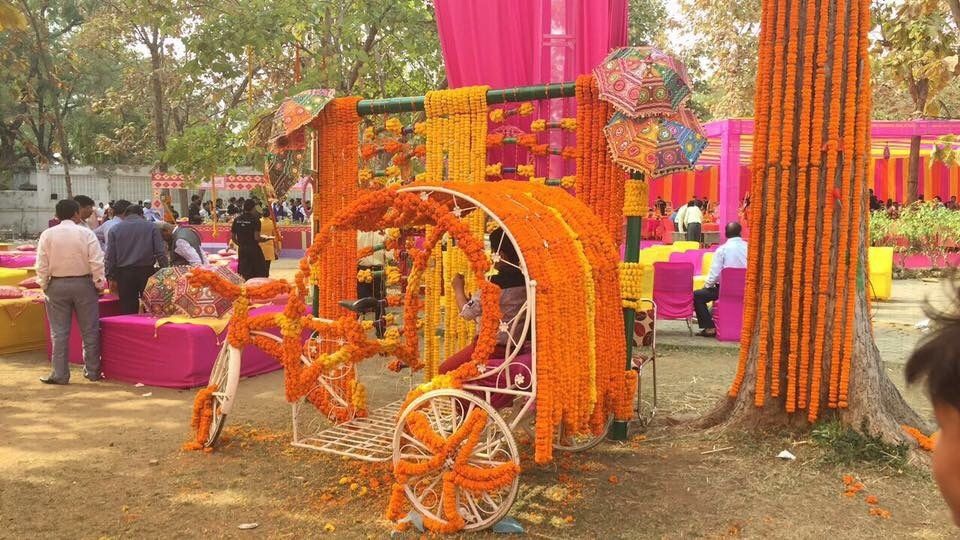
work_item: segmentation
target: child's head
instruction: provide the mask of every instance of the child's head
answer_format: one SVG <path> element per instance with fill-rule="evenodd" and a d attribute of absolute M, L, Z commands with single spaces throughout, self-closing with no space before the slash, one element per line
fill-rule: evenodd
<path fill-rule="evenodd" d="M 958 294 L 957 303 L 952 313 L 930 313 L 934 327 L 931 333 L 924 338 L 913 353 L 906 366 L 906 378 L 910 384 L 924 379 L 941 431 L 934 450 L 933 472 L 942 493 L 953 514 L 955 523 L 960 524 L 960 294 Z M 960 293 L 960 289 L 955 289 L 955 293 Z"/>

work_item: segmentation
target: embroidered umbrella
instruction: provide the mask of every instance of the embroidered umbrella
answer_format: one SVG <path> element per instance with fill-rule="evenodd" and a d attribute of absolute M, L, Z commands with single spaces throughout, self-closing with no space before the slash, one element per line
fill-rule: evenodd
<path fill-rule="evenodd" d="M 644 172 L 648 178 L 656 178 L 670 173 L 692 169 L 708 142 L 700 125 L 695 116 L 684 107 L 670 116 L 641 119 L 630 118 L 620 113 L 616 113 L 604 129 L 613 161 L 628 170 Z"/>
<path fill-rule="evenodd" d="M 667 115 L 678 109 L 692 94 L 692 86 L 685 66 L 673 57 L 653 47 L 626 47 L 612 51 L 593 72 L 598 85 L 600 99 L 608 101 L 619 111 L 630 117 L 639 118 Z"/>
<path fill-rule="evenodd" d="M 305 149 L 305 138 L 302 128 L 312 121 L 335 96 L 335 91 L 330 89 L 311 89 L 297 94 L 291 97 L 284 99 L 274 114 L 270 142 L 277 151 Z"/>
<path fill-rule="evenodd" d="M 232 302 L 206 287 L 194 287 L 189 284 L 185 274 L 197 267 L 185 266 L 174 266 L 158 270 L 148 281 L 142 296 L 142 303 L 145 311 L 157 317 L 168 317 L 176 315 L 191 317 L 207 317 L 220 318 L 230 311 Z M 242 278 L 226 266 L 211 266 L 203 266 L 238 285 L 243 283 Z"/>

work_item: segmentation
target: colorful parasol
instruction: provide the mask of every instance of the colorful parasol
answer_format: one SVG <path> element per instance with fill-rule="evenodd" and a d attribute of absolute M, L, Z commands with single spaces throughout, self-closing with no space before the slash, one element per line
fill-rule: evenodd
<path fill-rule="evenodd" d="M 177 315 L 192 317 L 207 317 L 220 318 L 230 311 L 232 302 L 207 288 L 190 286 L 185 275 L 196 267 L 186 266 L 176 266 L 159 269 L 148 281 L 142 296 L 142 301 L 145 311 L 157 317 L 167 317 Z M 243 279 L 226 266 L 204 266 L 204 268 L 211 270 L 235 284 L 243 284 Z"/>
<path fill-rule="evenodd" d="M 628 170 L 645 172 L 648 178 L 654 178 L 675 172 L 692 169 L 708 142 L 700 125 L 695 116 L 685 108 L 681 109 L 670 116 L 642 119 L 631 119 L 620 113 L 616 113 L 604 129 L 613 161 Z"/>
<path fill-rule="evenodd" d="M 335 96 L 335 91 L 330 89 L 311 89 L 297 94 L 291 97 L 284 99 L 274 114 L 270 142 L 275 150 L 280 151 L 305 149 L 305 138 L 302 128 L 312 121 Z"/>
<path fill-rule="evenodd" d="M 608 101 L 619 111 L 630 117 L 643 118 L 670 114 L 688 100 L 692 92 L 692 86 L 685 66 L 673 57 L 653 47 L 627 47 L 614 50 L 593 72 L 598 84 L 600 99 Z"/>

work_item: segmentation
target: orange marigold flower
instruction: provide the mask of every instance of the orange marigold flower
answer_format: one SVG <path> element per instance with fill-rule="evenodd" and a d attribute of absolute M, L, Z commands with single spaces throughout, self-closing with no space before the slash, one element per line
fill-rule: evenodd
<path fill-rule="evenodd" d="M 534 134 L 522 134 L 517 139 L 517 145 L 525 147 L 529 147 L 533 146 L 537 144 L 537 136 Z"/>
<path fill-rule="evenodd" d="M 391 154 L 398 153 L 402 148 L 402 144 L 395 140 L 388 140 L 383 143 L 383 150 Z"/>
<path fill-rule="evenodd" d="M 499 147 L 503 144 L 503 140 L 505 136 L 503 133 L 495 133 L 493 134 L 488 134 L 486 140 L 486 144 L 488 148 L 492 148 Z"/>
<path fill-rule="evenodd" d="M 532 154 L 539 156 L 546 156 L 549 151 L 549 145 L 545 144 L 538 144 L 534 145 L 529 149 Z"/>
<path fill-rule="evenodd" d="M 844 475 L 842 479 L 844 484 L 848 486 L 854 483 L 854 477 L 851 475 Z"/>
<path fill-rule="evenodd" d="M 877 496 L 873 495 L 868 495 L 865 500 L 866 503 L 870 505 L 877 505 L 879 504 L 879 500 Z"/>
<path fill-rule="evenodd" d="M 361 155 L 363 159 L 370 159 L 376 154 L 378 150 L 376 146 L 372 144 L 363 144 L 361 147 Z"/>

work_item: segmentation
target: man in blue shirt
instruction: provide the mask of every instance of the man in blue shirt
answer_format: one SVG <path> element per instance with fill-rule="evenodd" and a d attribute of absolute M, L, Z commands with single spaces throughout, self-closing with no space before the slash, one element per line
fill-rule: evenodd
<path fill-rule="evenodd" d="M 100 244 L 103 251 L 106 252 L 107 236 L 110 229 L 114 226 L 122 221 L 125 213 L 132 203 L 122 199 L 114 202 L 111 206 L 115 216 L 108 220 L 98 227 L 94 232 Z"/>
<path fill-rule="evenodd" d="M 697 315 L 697 321 L 701 331 L 698 335 L 704 337 L 716 337 L 716 328 L 710 311 L 707 307 L 708 303 L 715 301 L 719 298 L 721 271 L 726 268 L 746 268 L 748 252 L 747 244 L 741 237 L 741 225 L 736 222 L 732 222 L 727 225 L 725 230 L 727 241 L 716 251 L 703 289 L 694 292 L 694 308 Z"/>
<path fill-rule="evenodd" d="M 118 293 L 121 314 L 135 314 L 139 312 L 140 298 L 148 280 L 155 270 L 155 264 L 164 267 L 169 265 L 163 240 L 160 230 L 152 223 L 145 220 L 143 216 L 143 206 L 132 205 L 127 208 L 123 220 L 111 228 L 107 235 L 107 248 L 105 260 L 106 274 L 112 289 Z"/>

